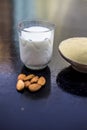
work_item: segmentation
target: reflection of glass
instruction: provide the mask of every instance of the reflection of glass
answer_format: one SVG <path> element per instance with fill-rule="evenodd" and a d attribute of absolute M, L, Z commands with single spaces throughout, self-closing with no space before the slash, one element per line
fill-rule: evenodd
<path fill-rule="evenodd" d="M 50 61 L 52 56 L 53 47 L 54 31 L 54 24 L 48 23 L 49 22 L 39 21 L 25 21 L 21 23 L 20 23 L 18 28 L 19 34 L 20 53 L 20 56 L 22 61 L 25 65 L 27 67 L 33 69 L 41 69 L 47 66 L 47 65 Z"/>
<path fill-rule="evenodd" d="M 58 87 L 62 88 L 63 90 L 72 94 L 78 95 L 81 96 L 87 96 L 87 74 L 81 73 L 76 71 L 70 66 L 71 67 L 66 68 L 59 73 L 57 77 L 57 81 Z"/>

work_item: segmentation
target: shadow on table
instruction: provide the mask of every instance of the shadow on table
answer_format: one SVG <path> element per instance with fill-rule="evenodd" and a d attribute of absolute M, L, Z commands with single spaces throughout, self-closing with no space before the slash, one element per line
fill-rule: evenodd
<path fill-rule="evenodd" d="M 69 67 L 64 69 L 58 74 L 57 78 L 56 82 L 57 80 L 58 87 L 59 87 L 65 91 L 70 93 L 73 94 L 80 96 L 87 97 L 87 74 L 86 73 L 82 73 L 78 72 L 75 70 L 70 66 Z"/>
<path fill-rule="evenodd" d="M 39 91 L 35 92 L 31 92 L 26 90 L 22 93 L 25 94 L 25 96 L 30 98 L 35 99 L 47 98 L 49 96 L 51 87 L 51 76 L 49 67 L 44 68 L 46 69 L 40 70 L 31 70 L 27 68 L 24 66 L 23 67 L 21 71 L 21 73 L 23 73 L 27 75 L 30 74 L 34 74 L 40 76 L 44 76 L 46 79 L 46 85 L 42 87 Z"/>

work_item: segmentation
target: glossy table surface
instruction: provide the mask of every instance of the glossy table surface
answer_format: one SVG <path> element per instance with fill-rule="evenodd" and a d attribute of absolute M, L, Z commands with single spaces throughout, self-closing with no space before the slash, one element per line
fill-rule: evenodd
<path fill-rule="evenodd" d="M 48 66 L 44 69 L 39 71 L 35 71 L 27 69 L 22 63 L 20 59 L 19 52 L 19 44 L 17 38 L 16 40 L 17 35 L 15 35 L 16 31 L 15 24 L 16 26 L 16 15 L 14 12 L 14 18 L 12 18 L 13 14 L 9 14 L 16 10 L 15 8 L 7 14 L 6 6 L 7 5 L 10 11 L 9 5 L 15 5 L 8 0 L 9 4 L 5 5 L 3 3 L 5 14 L 1 14 L 8 16 L 4 19 L 0 13 L 1 21 L 5 21 L 4 23 L 0 21 L 0 130 L 87 130 L 87 74 L 80 73 L 72 69 L 72 68 L 67 62 L 63 60 L 58 51 L 58 46 L 61 41 L 70 37 L 83 36 L 87 36 L 87 0 L 80 1 L 82 0 L 77 0 L 77 2 L 71 0 L 71 3 L 68 4 L 68 0 L 63 1 L 69 6 L 66 6 L 66 15 L 61 9 L 57 14 L 54 10 L 59 1 L 63 7 L 65 7 L 62 0 L 62 4 L 59 0 L 52 0 L 57 4 L 51 6 L 52 8 L 48 10 L 49 17 L 43 15 L 44 9 L 42 9 L 42 13 L 36 17 L 45 19 L 55 23 L 56 25 L 53 53 L 52 59 Z M 26 90 L 22 92 L 17 92 L 16 87 L 17 77 L 19 73 L 23 73 L 27 74 L 32 73 L 45 76 L 47 82 L 45 86 L 39 91 L 35 93 L 32 93 Z M 49 15 L 51 10 L 52 9 L 53 14 Z M 62 16 L 56 17 L 58 13 Z M 41 5 L 38 6 L 42 8 Z M 1 28 L 6 27 L 3 29 Z M 39 0 L 36 1 L 39 2 Z"/>

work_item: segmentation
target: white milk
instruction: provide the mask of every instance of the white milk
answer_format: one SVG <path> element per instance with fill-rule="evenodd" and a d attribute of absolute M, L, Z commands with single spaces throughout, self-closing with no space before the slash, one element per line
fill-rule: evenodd
<path fill-rule="evenodd" d="M 21 36 L 19 37 L 20 49 L 20 55 L 21 59 L 23 62 L 27 67 L 35 67 L 46 66 L 51 59 L 52 55 L 53 45 L 53 40 L 54 32 L 53 30 L 49 30 L 48 28 L 37 26 L 32 27 L 23 29 L 26 30 L 21 32 Z"/>

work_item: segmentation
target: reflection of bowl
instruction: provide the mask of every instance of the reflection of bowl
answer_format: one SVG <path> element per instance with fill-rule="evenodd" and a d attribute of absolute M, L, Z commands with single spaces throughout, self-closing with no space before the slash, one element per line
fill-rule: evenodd
<path fill-rule="evenodd" d="M 61 42 L 59 46 L 59 51 L 62 57 L 68 62 L 72 65 L 72 67 L 78 71 L 82 72 L 87 73 L 87 38 L 85 37 L 75 37 L 77 38 L 73 38 L 67 39 Z"/>
<path fill-rule="evenodd" d="M 68 92 L 68 93 L 84 97 L 87 97 L 87 74 L 78 72 L 74 70 L 70 65 L 69 67 L 65 68 L 61 71 L 58 73 L 56 81 L 58 86 L 59 87 L 66 92 Z"/>

